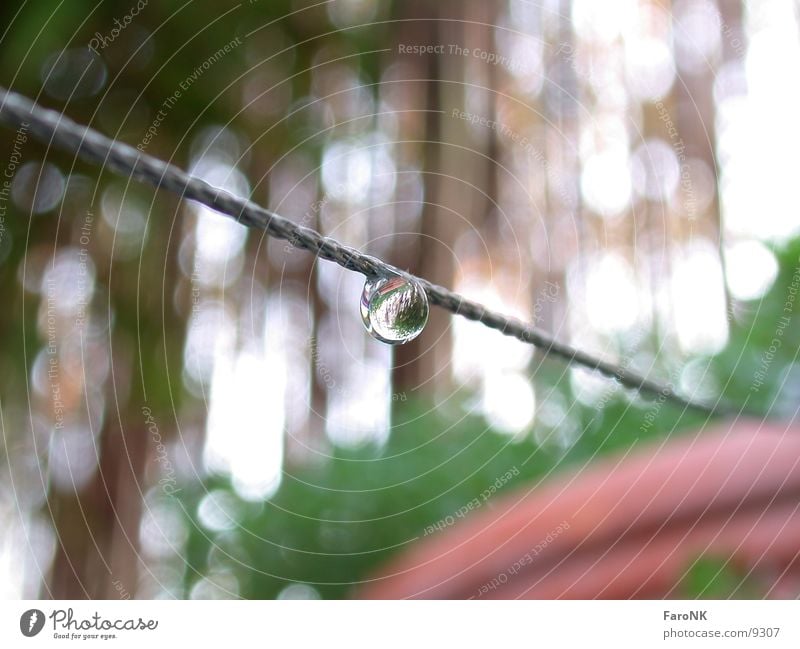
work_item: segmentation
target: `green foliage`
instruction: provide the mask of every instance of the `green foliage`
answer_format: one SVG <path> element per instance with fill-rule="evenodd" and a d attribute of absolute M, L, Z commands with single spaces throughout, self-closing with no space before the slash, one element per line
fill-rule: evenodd
<path fill-rule="evenodd" d="M 470 415 L 459 419 L 407 403 L 398 413 L 406 423 L 395 426 L 384 448 L 369 446 L 356 450 L 335 449 L 332 460 L 285 475 L 277 493 L 263 505 L 241 501 L 226 481 L 216 478 L 185 496 L 186 512 L 196 512 L 201 498 L 210 491 L 219 497 L 236 527 L 215 535 L 204 529 L 195 515 L 190 522 L 192 563 L 187 574 L 187 587 L 197 575 L 212 573 L 222 565 L 237 575 L 241 595 L 250 598 L 273 598 L 290 582 L 313 584 L 324 597 L 346 597 L 355 584 L 388 557 L 423 536 L 439 533 L 470 513 L 491 505 L 501 491 L 527 484 L 531 487 L 557 467 L 568 466 L 579 468 L 599 454 L 634 441 L 647 407 L 614 401 L 603 414 L 603 420 L 615 420 L 623 441 L 603 433 L 603 426 L 588 430 L 567 450 L 536 444 L 530 436 L 518 441 L 489 429 L 482 418 Z M 647 435 L 666 433 L 662 425 L 652 426 Z M 586 422 L 592 426 L 592 411 L 582 409 Z"/>
<path fill-rule="evenodd" d="M 752 599 L 763 598 L 765 593 L 760 590 L 748 576 L 746 571 L 739 570 L 726 559 L 712 556 L 703 556 L 696 559 L 688 569 L 681 583 L 680 592 L 681 597 L 696 599 Z"/>
<path fill-rule="evenodd" d="M 713 360 L 712 371 L 726 399 L 743 407 L 749 412 L 772 417 L 786 417 L 795 414 L 800 393 L 800 366 L 796 363 L 800 348 L 800 328 L 797 321 L 800 308 L 800 238 L 775 251 L 779 264 L 779 273 L 772 287 L 760 300 L 737 305 L 731 319 L 731 339 L 725 349 Z"/>

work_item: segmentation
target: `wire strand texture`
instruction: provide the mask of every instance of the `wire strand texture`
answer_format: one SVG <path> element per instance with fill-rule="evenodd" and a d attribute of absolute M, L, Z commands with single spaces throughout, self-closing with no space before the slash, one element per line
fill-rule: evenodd
<path fill-rule="evenodd" d="M 204 180 L 129 145 L 109 138 L 95 130 L 75 122 L 59 112 L 42 107 L 21 94 L 0 87 L 0 120 L 14 128 L 24 123 L 28 125 L 29 133 L 46 144 L 52 145 L 118 173 L 198 202 L 247 226 L 263 230 L 268 236 L 287 241 L 291 245 L 368 277 L 394 273 L 419 283 L 433 304 L 538 348 L 544 354 L 597 372 L 635 390 L 708 414 L 719 414 L 728 408 L 719 403 L 714 405 L 679 395 L 670 384 L 662 384 L 623 367 L 559 341 L 532 325 L 489 309 L 454 292 L 408 273 L 341 243 L 310 228 L 302 226 L 251 201 L 215 187 Z"/>

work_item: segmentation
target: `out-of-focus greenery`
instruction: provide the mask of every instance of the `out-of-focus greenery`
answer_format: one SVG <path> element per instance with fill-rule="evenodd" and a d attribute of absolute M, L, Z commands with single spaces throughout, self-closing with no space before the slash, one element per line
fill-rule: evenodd
<path fill-rule="evenodd" d="M 699 557 L 688 569 L 680 585 L 680 596 L 685 598 L 702 599 L 762 599 L 765 595 L 764 589 L 759 587 L 744 570 L 730 564 L 726 559 L 712 556 Z"/>
<path fill-rule="evenodd" d="M 569 448 L 556 451 L 552 445 L 536 443 L 531 435 L 517 442 L 488 428 L 482 417 L 458 417 L 420 404 L 405 404 L 397 411 L 404 424 L 395 426 L 384 449 L 335 450 L 333 460 L 286 475 L 278 491 L 268 502 L 255 504 L 239 499 L 227 481 L 218 478 L 182 494 L 186 513 L 192 514 L 185 584 L 188 592 L 200 575 L 229 571 L 236 576 L 241 597 L 272 598 L 293 581 L 313 585 L 323 597 L 347 597 L 355 583 L 391 555 L 427 533 L 441 533 L 474 498 L 491 508 L 491 498 L 484 502 L 481 495 L 497 481 L 498 491 L 534 485 L 552 472 L 581 466 L 594 458 L 648 439 L 703 426 L 707 418 L 656 400 L 644 400 L 619 390 L 598 409 L 577 404 L 568 382 L 562 379 L 549 387 L 575 405 L 567 411 L 578 420 L 581 433 Z M 800 257 L 800 240 L 777 252 L 781 270 L 770 291 L 759 301 L 735 306 L 730 320 L 730 343 L 715 358 L 691 360 L 705 384 L 718 386 L 733 404 L 747 404 L 750 411 L 777 412 L 791 405 L 800 384 L 795 359 L 800 343 L 800 328 L 786 327 L 781 335 L 776 334 L 781 317 L 797 312 L 795 301 L 789 314 L 783 311 L 788 297 L 797 287 L 795 275 Z M 701 557 L 688 571 L 681 590 L 689 597 L 747 596 L 751 589 L 723 560 Z M 193 513 L 209 491 L 222 506 L 217 516 L 231 515 L 227 531 L 207 531 Z M 754 376 L 762 362 L 762 355 L 777 335 L 783 341 L 764 375 L 762 387 L 754 391 Z M 547 380 L 564 375 L 561 367 L 541 365 L 539 395 L 547 395 Z"/>
<path fill-rule="evenodd" d="M 602 425 L 580 437 L 579 442 L 563 454 L 546 451 L 529 437 L 518 442 L 489 429 L 482 418 L 468 415 L 459 421 L 433 410 L 424 413 L 421 404 L 405 405 L 401 412 L 407 423 L 393 427 L 387 446 L 379 450 L 369 447 L 358 450 L 336 449 L 334 458 L 317 466 L 286 475 L 276 495 L 263 505 L 241 501 L 226 481 L 216 479 L 187 493 L 183 502 L 187 512 L 197 512 L 200 500 L 211 490 L 217 499 L 235 527 L 215 535 L 204 529 L 199 520 L 191 520 L 188 559 L 187 588 L 197 575 L 225 566 L 236 574 L 242 597 L 274 597 L 290 582 L 313 584 L 324 597 L 346 597 L 353 582 L 416 538 L 448 528 L 475 499 L 484 507 L 491 507 L 491 498 L 485 500 L 482 495 L 536 481 L 561 464 L 578 464 L 625 442 L 606 435 Z M 617 422 L 622 437 L 630 442 L 643 411 L 614 402 L 603 413 L 604 420 Z M 665 431 L 654 425 L 652 434 Z"/>
<path fill-rule="evenodd" d="M 800 365 L 796 362 L 800 348 L 800 329 L 796 322 L 800 299 L 800 238 L 776 252 L 779 264 L 779 273 L 770 290 L 758 301 L 742 304 L 734 310 L 730 343 L 713 359 L 712 370 L 726 398 L 732 403 L 737 404 L 750 413 L 777 418 L 794 415 L 800 395 Z"/>

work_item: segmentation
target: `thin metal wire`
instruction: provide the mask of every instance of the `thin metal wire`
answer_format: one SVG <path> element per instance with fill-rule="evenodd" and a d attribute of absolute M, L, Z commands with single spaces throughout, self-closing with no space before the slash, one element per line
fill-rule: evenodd
<path fill-rule="evenodd" d="M 158 188 L 163 188 L 231 217 L 248 226 L 264 230 L 268 236 L 287 241 L 292 246 L 309 251 L 321 258 L 370 277 L 388 273 L 394 273 L 420 283 L 431 303 L 536 347 L 545 354 L 597 372 L 635 390 L 709 414 L 721 414 L 732 410 L 719 402 L 714 405 L 679 395 L 671 385 L 651 380 L 617 364 L 603 360 L 555 339 L 527 322 L 500 314 L 445 288 L 431 283 L 345 245 L 310 228 L 299 225 L 247 199 L 236 196 L 176 167 L 124 143 L 108 138 L 95 130 L 72 121 L 61 113 L 41 107 L 23 95 L 0 87 L 0 121 L 14 128 L 25 123 L 31 135 L 89 161 Z"/>

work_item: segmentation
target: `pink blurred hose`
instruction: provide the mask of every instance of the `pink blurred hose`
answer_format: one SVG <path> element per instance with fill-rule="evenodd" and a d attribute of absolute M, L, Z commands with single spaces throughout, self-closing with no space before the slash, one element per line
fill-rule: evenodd
<path fill-rule="evenodd" d="M 800 429 L 794 426 L 743 420 L 659 443 L 643 445 L 623 456 L 598 461 L 579 471 L 498 497 L 459 524 L 418 542 L 390 563 L 360 589 L 361 598 L 655 598 L 683 596 L 678 586 L 692 562 L 702 555 L 720 559 L 757 580 L 762 594 L 775 598 L 800 595 Z"/>

